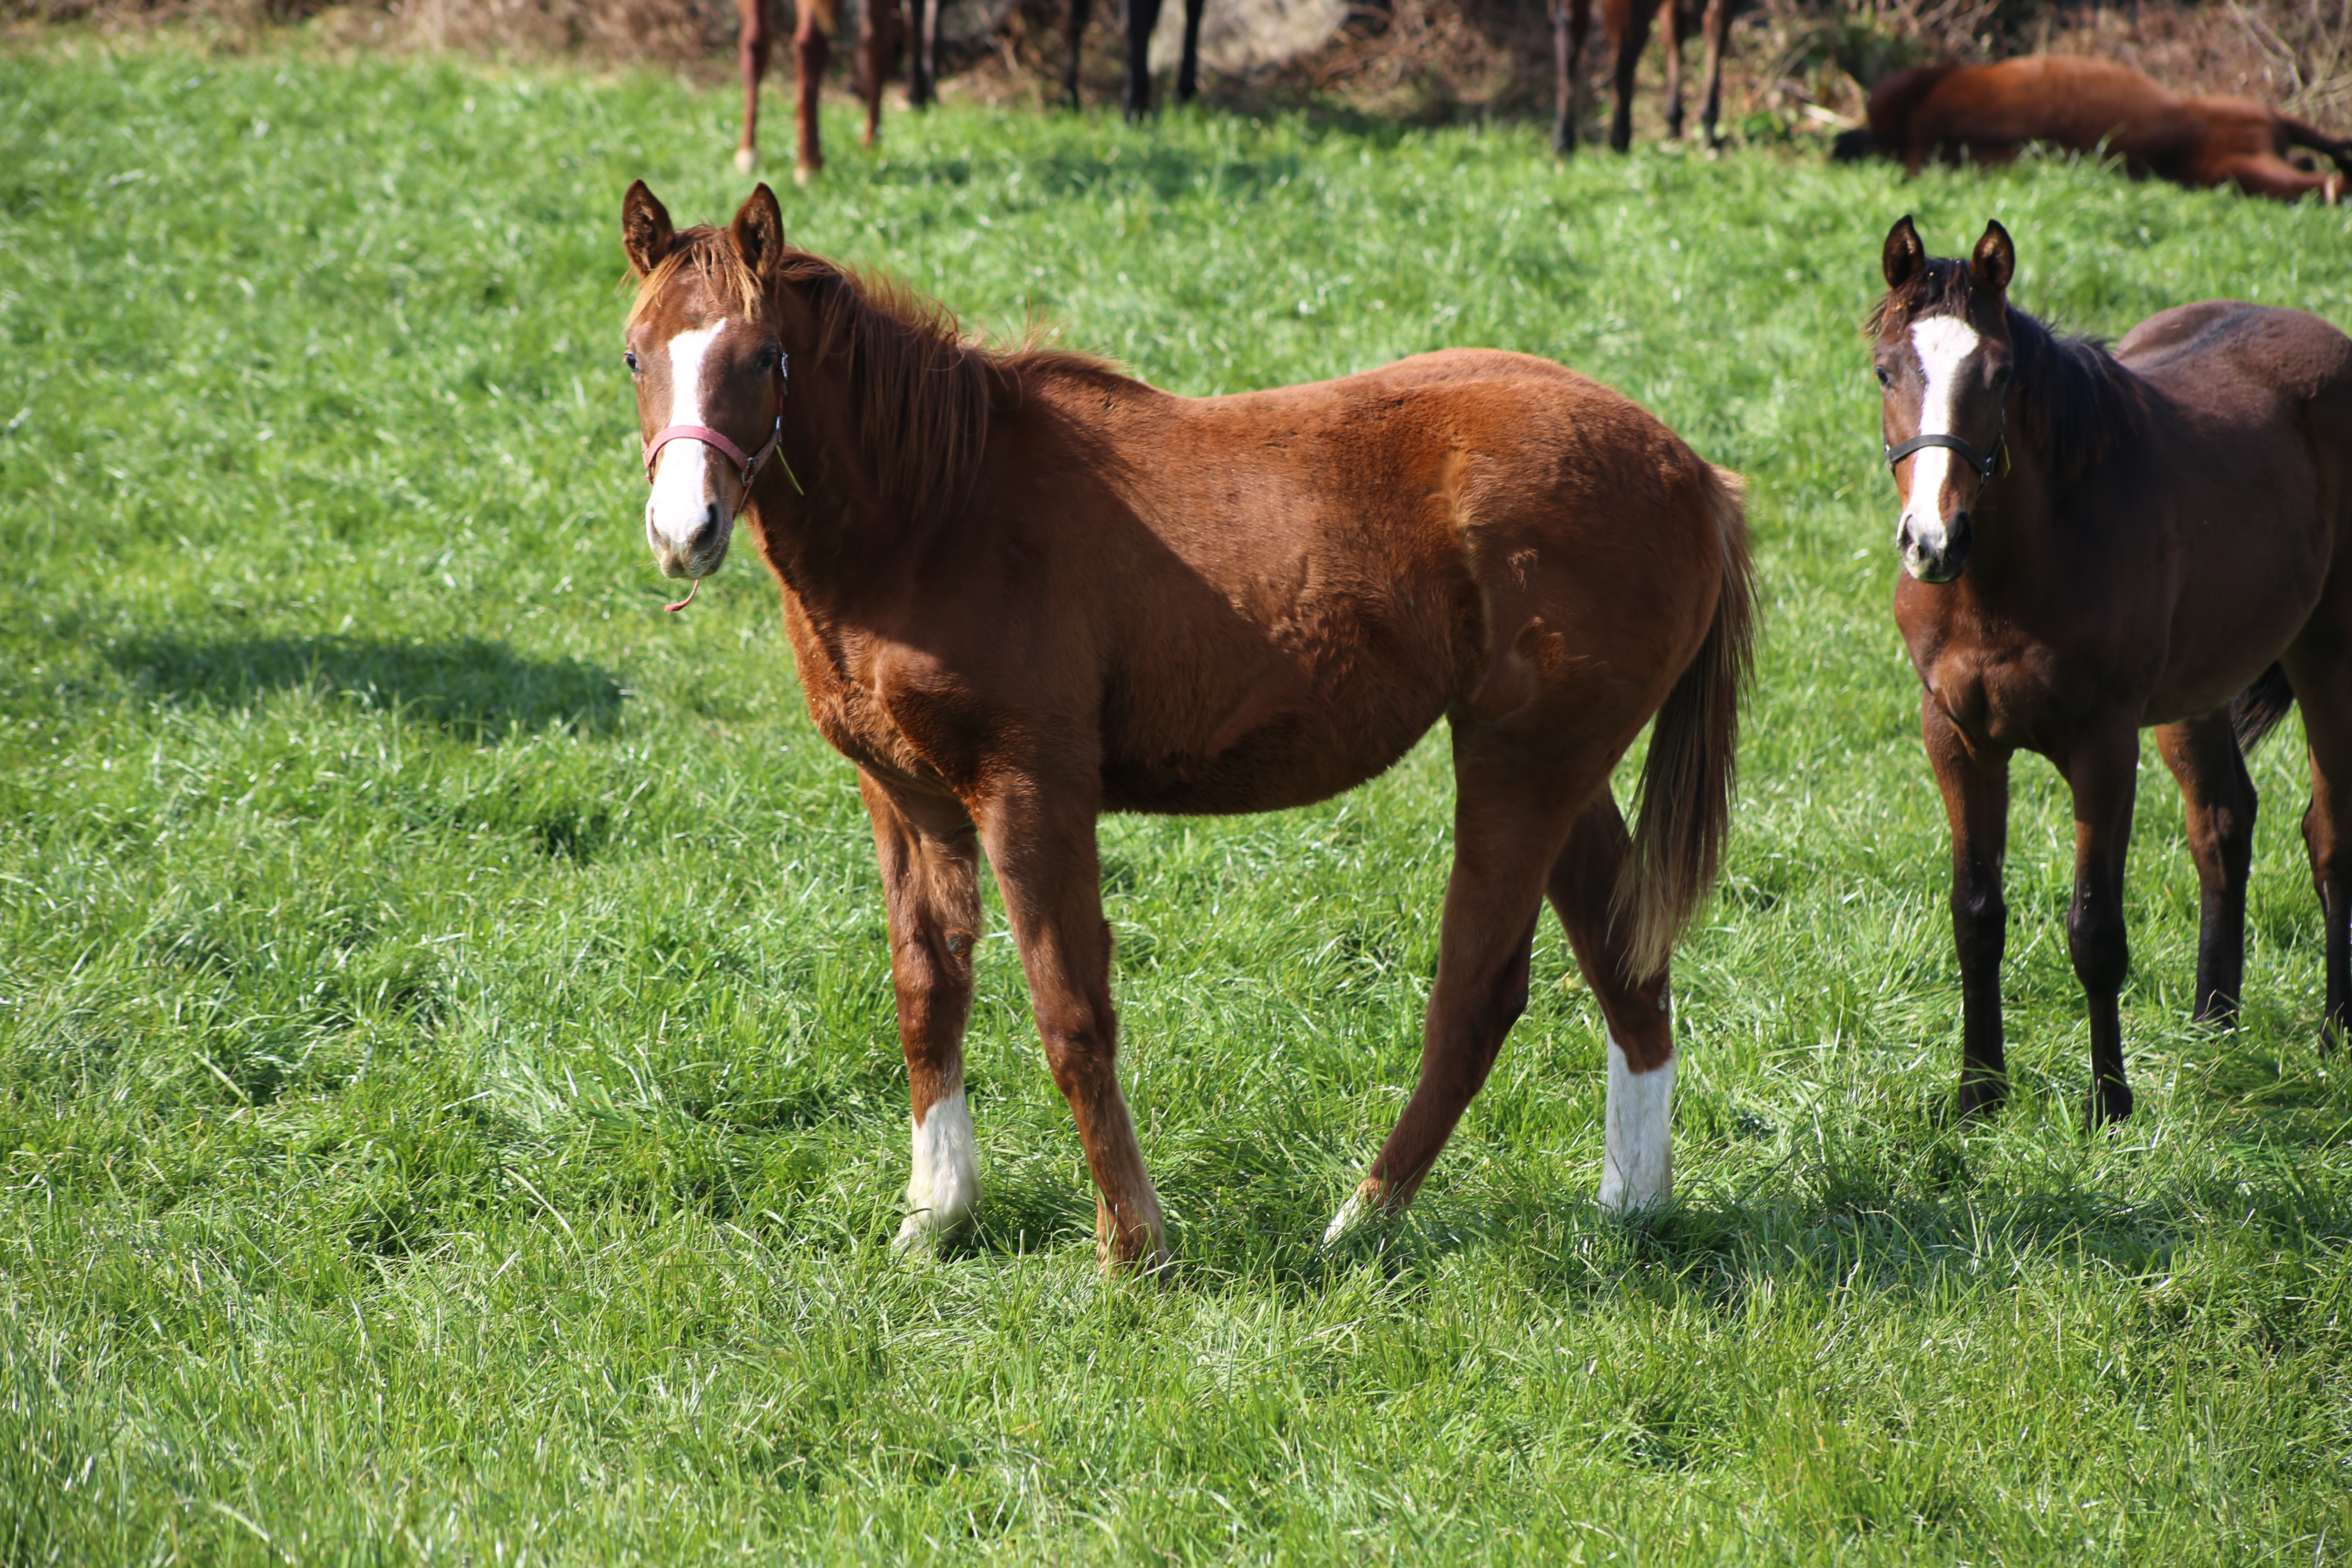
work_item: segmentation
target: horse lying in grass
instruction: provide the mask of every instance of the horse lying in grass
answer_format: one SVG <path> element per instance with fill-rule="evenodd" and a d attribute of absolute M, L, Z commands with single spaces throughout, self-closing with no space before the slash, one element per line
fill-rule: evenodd
<path fill-rule="evenodd" d="M 2336 139 L 2249 100 L 2227 98 L 2180 99 L 2135 69 L 2109 61 L 2066 56 L 2035 56 L 1983 66 L 1934 65 L 1895 71 L 1872 89 L 1866 131 L 1840 137 L 1836 154 L 1850 159 L 1874 152 L 1899 159 L 1915 174 L 1930 160 L 1990 163 L 2012 160 L 2025 144 L 2039 142 L 2083 153 L 2113 153 L 2136 178 L 2154 175 L 2193 189 L 2228 184 L 2249 194 L 2292 201 L 2315 191 L 2332 204 L 2342 195 L 2352 141 Z M 2298 168 L 2288 158 L 2292 148 L 2306 148 L 2336 161 L 2339 172 L 2321 174 Z"/>
<path fill-rule="evenodd" d="M 860 143 L 870 147 L 879 136 L 883 87 L 895 68 L 902 40 L 909 41 L 908 91 L 909 106 L 921 110 L 937 100 L 937 49 L 946 0 L 907 0 L 910 15 L 902 14 L 898 0 L 866 0 L 855 84 L 866 110 Z M 824 168 L 819 113 L 822 83 L 838 25 L 839 0 L 798 0 L 795 30 L 795 103 L 798 141 L 794 182 L 804 185 Z M 757 110 L 771 44 L 766 21 L 767 0 L 740 0 L 739 58 L 746 97 L 735 166 L 746 174 L 758 166 Z M 1123 100 L 1126 117 L 1139 120 L 1150 112 L 1150 79 L 1148 46 L 1160 11 L 1161 0 L 1126 0 L 1123 15 L 1127 36 Z M 1198 42 L 1204 0 L 1184 0 L 1184 24 L 1176 92 L 1179 102 L 1192 100 L 1197 90 Z M 1065 93 L 1070 107 L 1077 108 L 1080 52 L 1091 0 L 1070 0 Z"/>
<path fill-rule="evenodd" d="M 1886 454 L 1901 502 L 1895 616 L 1924 688 L 1922 731 L 1952 829 L 1952 908 L 1964 1010 L 1960 1112 L 1985 1110 L 2005 1091 L 2000 981 L 2007 917 L 2002 894 L 2010 757 L 2021 749 L 2048 756 L 2072 788 L 2075 825 L 2075 888 L 2067 920 L 2070 956 L 2088 1002 L 2093 1079 L 2085 1116 L 2093 1126 L 2131 1114 L 2117 1005 L 2128 959 L 2122 895 L 2142 727 L 2156 726 L 2158 748 L 2180 787 L 2202 897 L 2193 1017 L 2230 1022 L 2239 1007 L 2256 796 L 2242 755 L 2299 700 L 2309 742 L 2314 798 L 2302 824 L 2326 924 L 2324 1040 L 2344 1028 L 2352 1001 L 2352 339 L 2315 315 L 2222 300 L 2176 308 L 2141 321 L 2115 349 L 2057 337 L 2009 302 L 2014 249 L 2002 226 L 1990 223 L 1968 261 L 1929 258 L 1907 216 L 1887 235 L 1881 262 L 1887 290 L 1870 321 Z"/>
<path fill-rule="evenodd" d="M 1665 82 L 1667 136 L 1677 140 L 1683 132 L 1682 47 L 1689 19 L 1682 0 L 1600 0 L 1604 35 L 1612 67 L 1613 107 L 1608 142 L 1618 153 L 1629 150 L 1632 132 L 1632 103 L 1639 58 L 1646 45 L 1652 22 L 1663 6 L 1665 22 Z M 1583 57 L 1589 34 L 1592 0 L 1553 0 L 1556 121 L 1552 144 L 1561 156 L 1573 153 L 1580 125 L 1584 91 Z M 1706 142 L 1711 148 L 1718 143 L 1721 70 L 1737 0 L 1706 0 L 1699 28 L 1705 43 L 1705 86 L 1700 118 Z"/>
<path fill-rule="evenodd" d="M 1437 353 L 1332 382 L 1200 400 L 1173 396 L 1076 354 L 978 347 L 940 310 L 793 247 L 765 184 L 725 227 L 678 230 L 642 182 L 624 203 L 624 247 L 641 284 L 626 331 L 652 489 L 646 531 L 664 573 L 698 581 L 721 565 L 739 514 L 777 579 L 805 700 L 821 733 L 856 765 L 885 883 L 894 982 L 913 1114 L 908 1245 L 966 1221 L 981 1195 L 961 1057 L 982 916 L 976 863 L 987 852 L 1027 977 L 1048 1066 L 1071 1107 L 1098 1196 L 1098 1245 L 1106 1260 L 1147 1266 L 1162 1258 L 1162 1217 L 1119 1087 L 1096 826 L 1103 811 L 1239 814 L 1324 800 L 1385 771 L 1442 715 L 1452 725 L 1456 844 L 1416 1092 L 1330 1233 L 1412 1198 L 1525 1005 L 1536 920 L 1549 897 L 1608 1023 L 1609 1090 L 1601 1203 L 1628 1210 L 1668 1193 L 1674 1046 L 1666 987 L 1672 942 L 1713 879 L 1724 836 L 1753 617 L 1748 542 L 1737 484 L 1623 396 L 1546 360 L 1486 350 Z M 1654 715 L 1637 826 L 1630 838 L 1608 784 L 1612 769 Z"/>

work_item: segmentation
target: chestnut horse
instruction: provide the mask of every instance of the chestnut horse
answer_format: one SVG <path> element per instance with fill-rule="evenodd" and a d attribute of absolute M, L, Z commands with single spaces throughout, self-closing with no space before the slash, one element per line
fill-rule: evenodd
<path fill-rule="evenodd" d="M 830 59 L 832 37 L 838 29 L 839 0 L 798 0 L 794 41 L 798 149 L 794 182 L 804 185 L 824 168 L 819 109 L 823 79 Z M 866 0 L 855 84 L 866 110 L 861 142 L 870 147 L 879 135 L 882 91 L 896 61 L 902 23 L 897 0 Z M 766 16 L 768 0 L 738 0 L 740 16 L 739 57 L 745 93 L 741 134 L 734 162 L 739 171 L 748 174 L 758 165 L 756 136 L 760 88 L 766 69 L 770 42 Z M 916 40 L 909 99 L 919 109 L 932 98 L 929 72 L 937 34 L 939 5 L 933 0 L 927 26 L 925 0 L 912 0 Z"/>
<path fill-rule="evenodd" d="M 896 0 L 866 0 L 856 87 L 866 108 L 861 144 L 871 146 L 879 135 L 882 87 L 894 68 L 902 37 L 909 37 L 908 92 L 910 106 L 921 110 L 936 100 L 937 51 L 946 0 L 908 0 L 912 17 L 903 16 Z M 798 152 L 794 181 L 803 185 L 823 170 L 819 112 L 822 82 L 837 27 L 839 0 L 798 0 L 794 41 Z M 770 48 L 765 0 L 738 0 L 740 23 L 738 54 L 746 93 L 741 135 L 735 159 L 739 171 L 748 174 L 758 165 L 756 137 L 759 98 Z M 1150 111 L 1149 42 L 1160 11 L 1160 0 L 1126 0 L 1127 54 L 1123 104 L 1128 119 L 1140 119 Z M 1176 91 L 1179 101 L 1190 101 L 1196 94 L 1199 33 L 1204 0 L 1184 0 L 1185 16 Z M 1077 107 L 1080 49 L 1091 0 L 1070 0 L 1065 93 L 1070 107 Z"/>
<path fill-rule="evenodd" d="M 1914 174 L 1930 160 L 1991 162 L 2010 161 L 2027 142 L 2042 142 L 2076 153 L 2117 154 L 2134 177 L 2154 175 L 2193 189 L 2231 184 L 2245 193 L 2292 201 L 2315 190 L 2332 204 L 2344 191 L 2344 173 L 2310 173 L 2287 161 L 2291 147 L 2309 148 L 2352 170 L 2352 141 L 2336 139 L 2249 100 L 2231 98 L 2180 99 L 2139 72 L 2108 60 L 2039 55 L 1983 66 L 1935 65 L 1895 71 L 1879 82 L 1869 96 L 1867 134 L 1840 138 L 1840 155 L 1853 156 L 1873 150 L 1901 160 Z"/>
<path fill-rule="evenodd" d="M 2075 821 L 2075 888 L 2066 921 L 2071 959 L 2088 1002 L 2093 1076 L 2085 1119 L 2094 1125 L 2130 1115 L 2117 998 L 2128 963 L 2122 892 L 2142 728 L 2155 726 L 2158 749 L 2179 784 L 2202 898 L 2193 1017 L 2233 1020 L 2242 984 L 2245 898 L 2257 801 L 2242 754 L 2298 700 L 2303 705 L 2314 787 L 2303 828 L 2326 923 L 2326 1037 L 2345 1027 L 2352 983 L 2352 338 L 2312 314 L 2221 300 L 2179 307 L 2143 321 L 2109 353 L 2091 341 L 2059 339 L 2008 301 L 2015 264 L 2010 235 L 1991 222 L 1968 261 L 1929 258 L 1907 216 L 1884 243 L 1885 296 L 1871 318 L 1887 456 L 1901 501 L 1895 616 L 1923 685 L 1922 730 L 1952 829 L 1954 930 L 1962 985 L 1961 1113 L 1989 1109 L 2004 1092 L 2000 980 L 2007 917 L 2002 894 L 2010 757 L 2021 748 L 2049 757 L 2071 786 Z"/>
<path fill-rule="evenodd" d="M 678 231 L 641 182 L 625 197 L 623 240 L 641 289 L 625 333 L 652 483 L 646 537 L 667 575 L 698 579 L 720 566 L 738 512 L 777 579 L 805 700 L 821 733 L 856 765 L 884 880 L 898 1025 L 911 1090 L 913 1169 L 902 1246 L 964 1222 L 980 1194 L 961 1056 L 981 927 L 978 855 L 993 866 L 1054 1079 L 1068 1100 L 1099 1196 L 1097 1237 L 1106 1260 L 1148 1264 L 1162 1258 L 1162 1218 L 1119 1086 L 1096 827 L 1101 812 L 1251 813 L 1315 803 L 1380 774 L 1442 715 L 1452 725 L 1456 843 L 1417 1090 L 1331 1232 L 1411 1201 L 1525 1005 L 1535 923 L 1548 896 L 1604 1014 L 1611 1045 L 1602 1205 L 1632 1209 L 1667 1194 L 1674 1048 L 1666 988 L 1672 942 L 1712 880 L 1724 835 L 1752 621 L 1748 542 L 1736 485 L 1630 400 L 1547 360 L 1486 350 L 1433 353 L 1334 382 L 1199 400 L 1168 395 L 1087 357 L 978 347 L 941 310 L 792 247 L 764 184 L 725 227 Z M 1610 772 L 1654 714 L 1637 827 L 1630 838 L 1609 787 Z"/>
<path fill-rule="evenodd" d="M 1613 108 L 1609 142 L 1618 153 L 1629 150 L 1632 133 L 1632 103 L 1637 65 L 1662 0 L 1600 0 L 1604 35 L 1612 61 Z M 1589 32 L 1591 0 L 1553 0 L 1556 121 L 1553 140 L 1556 152 L 1566 156 L 1575 149 L 1582 110 L 1584 85 L 1582 61 Z M 1700 27 L 1706 44 L 1705 90 L 1700 114 L 1706 142 L 1717 146 L 1722 64 L 1737 0 L 1706 0 Z M 1689 19 L 1682 0 L 1663 0 L 1665 20 L 1665 84 L 1667 136 L 1678 140 L 1685 124 L 1681 84 L 1682 47 Z"/>

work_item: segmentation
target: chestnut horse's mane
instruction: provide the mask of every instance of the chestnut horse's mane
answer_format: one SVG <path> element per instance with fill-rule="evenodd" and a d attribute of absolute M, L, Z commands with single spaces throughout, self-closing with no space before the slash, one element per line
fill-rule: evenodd
<path fill-rule="evenodd" d="M 2014 349 L 2019 416 L 2023 431 L 2060 478 L 2074 478 L 2126 441 L 2138 438 L 2147 392 L 2140 379 L 2111 355 L 2105 342 L 2090 335 L 2058 336 L 2028 313 L 2010 305 L 2006 320 Z M 1964 312 L 1972 283 L 1965 260 L 1932 257 L 1912 280 L 1881 299 L 1864 324 L 1873 337 L 1927 317 Z"/>
<path fill-rule="evenodd" d="M 1024 374 L 1057 368 L 1094 374 L 1117 374 L 1103 361 L 1039 347 L 1034 337 L 1010 349 L 998 349 L 964 331 L 951 311 L 894 279 L 853 273 L 810 253 L 788 248 L 765 287 L 727 229 L 699 226 L 678 232 L 671 253 L 641 280 L 630 320 L 635 322 L 683 273 L 694 272 L 712 295 L 754 321 L 775 316 L 775 296 L 789 288 L 802 291 L 815 306 L 819 326 L 810 368 L 841 358 L 856 407 L 856 425 L 879 482 L 890 500 L 914 516 L 952 506 L 968 495 L 985 449 L 992 409 L 999 396 L 1018 397 Z"/>

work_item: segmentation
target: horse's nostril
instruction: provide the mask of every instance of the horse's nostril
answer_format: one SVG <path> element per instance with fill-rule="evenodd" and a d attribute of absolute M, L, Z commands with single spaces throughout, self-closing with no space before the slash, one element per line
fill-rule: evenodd
<path fill-rule="evenodd" d="M 1910 519 L 1906 516 L 1901 524 L 1898 538 L 1898 547 L 1906 552 L 1913 548 L 1915 542 L 1914 529 Z"/>

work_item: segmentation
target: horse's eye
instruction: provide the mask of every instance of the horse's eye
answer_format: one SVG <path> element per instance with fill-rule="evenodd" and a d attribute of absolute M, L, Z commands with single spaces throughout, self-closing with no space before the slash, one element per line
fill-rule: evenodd
<path fill-rule="evenodd" d="M 771 373 L 775 367 L 778 362 L 780 351 L 775 344 L 768 344 L 761 348 L 755 359 L 754 369 L 756 374 L 764 374 Z"/>
<path fill-rule="evenodd" d="M 634 375 L 642 374 L 641 366 L 637 356 L 632 352 L 625 352 L 624 357 L 625 363 L 630 372 Z"/>
<path fill-rule="evenodd" d="M 1884 388 L 1891 388 L 1893 377 L 1889 370 L 1884 365 L 1874 367 L 1874 372 L 1878 384 Z"/>
<path fill-rule="evenodd" d="M 1990 386 L 1997 391 L 2005 389 L 2011 380 L 2011 367 L 2002 366 L 1994 371 L 1990 378 Z"/>

